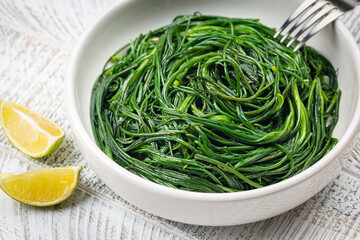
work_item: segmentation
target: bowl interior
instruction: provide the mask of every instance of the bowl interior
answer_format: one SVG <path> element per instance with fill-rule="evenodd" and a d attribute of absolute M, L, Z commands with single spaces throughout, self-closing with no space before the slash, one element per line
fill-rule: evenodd
<path fill-rule="evenodd" d="M 75 83 L 75 102 L 77 112 L 89 138 L 93 139 L 89 114 L 90 98 L 92 86 L 95 80 L 100 73 L 105 62 L 114 52 L 139 34 L 164 25 L 170 23 L 174 17 L 180 14 L 191 14 L 197 11 L 205 14 L 244 18 L 259 18 L 261 22 L 269 26 L 278 28 L 291 12 L 298 6 L 301 1 L 273 0 L 226 0 L 222 1 L 216 0 L 184 0 L 180 1 L 166 0 L 135 0 L 131 1 L 123 1 L 101 18 L 87 34 L 77 52 L 73 65 L 73 76 Z M 308 43 L 329 59 L 338 71 L 339 86 L 342 92 L 339 121 L 333 135 L 339 139 L 343 138 L 357 113 L 358 95 L 358 80 L 360 76 L 357 66 L 360 64 L 356 45 L 341 23 L 328 26 Z"/>

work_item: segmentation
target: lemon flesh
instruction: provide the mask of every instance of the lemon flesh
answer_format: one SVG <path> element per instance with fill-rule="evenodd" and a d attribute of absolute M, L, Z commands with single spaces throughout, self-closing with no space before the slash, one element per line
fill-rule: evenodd
<path fill-rule="evenodd" d="M 31 157 L 37 158 L 45 156 L 53 152 L 62 142 L 65 136 L 65 132 L 55 123 L 40 114 L 29 109 L 10 102 L 2 101 L 0 105 L 0 120 L 5 134 L 13 145 L 23 153 Z"/>
<path fill-rule="evenodd" d="M 22 203 L 35 206 L 42 206 L 42 207 L 55 205 L 67 199 L 75 190 L 79 180 L 79 177 L 82 166 L 74 166 L 70 167 L 63 167 L 48 169 L 41 169 L 24 172 L 0 174 L 0 186 L 3 191 L 12 198 Z"/>

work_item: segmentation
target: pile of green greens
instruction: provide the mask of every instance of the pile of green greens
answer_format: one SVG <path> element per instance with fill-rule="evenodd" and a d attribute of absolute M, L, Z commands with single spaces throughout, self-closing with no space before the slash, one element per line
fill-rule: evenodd
<path fill-rule="evenodd" d="M 141 35 L 117 51 L 108 61 L 93 88 L 91 102 L 91 122 L 96 143 L 107 155 L 124 168 L 148 180 L 173 188 L 205 192 L 233 192 L 258 188 L 279 182 L 303 171 L 324 156 L 338 141 L 331 136 L 338 118 L 340 92 L 338 88 L 336 72 L 328 60 L 311 48 L 306 46 L 296 53 L 272 37 L 276 31 L 252 19 L 238 19 L 195 14 L 176 17 L 171 24 Z"/>

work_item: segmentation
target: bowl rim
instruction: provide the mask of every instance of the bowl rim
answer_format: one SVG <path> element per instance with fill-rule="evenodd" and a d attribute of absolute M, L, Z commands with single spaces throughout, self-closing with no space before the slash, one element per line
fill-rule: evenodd
<path fill-rule="evenodd" d="M 262 188 L 236 192 L 226 193 L 214 193 L 194 192 L 185 190 L 175 189 L 152 182 L 137 175 L 123 168 L 107 156 L 96 144 L 90 137 L 83 125 L 77 109 L 76 88 L 76 69 L 77 63 L 81 54 L 84 50 L 86 44 L 92 34 L 102 23 L 108 17 L 112 15 L 125 5 L 131 2 L 131 0 L 123 0 L 116 3 L 97 17 L 84 32 L 80 40 L 72 53 L 66 69 L 66 77 L 64 82 L 65 88 L 65 101 L 68 118 L 74 135 L 80 140 L 84 142 L 95 157 L 114 170 L 115 174 L 123 175 L 135 184 L 150 189 L 158 194 L 171 196 L 180 199 L 217 202 L 245 200 L 266 196 L 292 187 L 299 184 L 323 169 L 333 161 L 337 160 L 337 158 L 349 145 L 357 134 L 360 122 L 360 82 L 358 85 L 357 107 L 349 126 L 342 137 L 332 150 L 325 155 L 324 157 L 304 171 L 288 179 L 282 181 Z M 360 52 L 357 44 L 352 35 L 342 22 L 336 21 L 335 23 L 344 36 L 354 49 L 357 56 L 357 65 L 360 65 Z"/>

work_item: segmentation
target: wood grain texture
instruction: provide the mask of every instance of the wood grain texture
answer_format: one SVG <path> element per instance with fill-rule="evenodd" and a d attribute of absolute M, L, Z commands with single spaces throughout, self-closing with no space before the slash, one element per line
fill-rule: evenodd
<path fill-rule="evenodd" d="M 300 206 L 279 216 L 255 223 L 238 226 L 222 227 L 211 227 L 190 225 L 169 221 L 155 216 L 133 206 L 114 193 L 101 181 L 88 166 L 75 143 L 66 116 L 63 84 L 64 72 L 72 50 L 82 34 L 96 16 L 113 4 L 114 0 L 45 1 L 39 0 L 1 0 L 0 5 L 0 56 L 7 56 L 0 59 L 0 99 L 12 101 L 38 111 L 62 126 L 66 132 L 65 141 L 55 153 L 47 157 L 37 160 L 21 155 L 8 141 L 0 131 L 0 172 L 8 172 L 26 170 L 33 168 L 62 166 L 67 165 L 84 165 L 78 190 L 68 200 L 57 206 L 44 209 L 31 207 L 17 203 L 4 194 L 0 192 L 0 239 L 174 239 L 360 239 L 360 136 L 354 140 L 354 151 L 348 152 L 344 157 L 344 169 L 340 176 L 314 197 Z M 353 12 L 345 15 L 341 19 L 353 34 L 356 41 L 360 44 L 360 7 Z"/>
<path fill-rule="evenodd" d="M 359 6 L 352 11 L 347 13 L 339 19 L 345 24 L 345 25 L 347 28 L 352 34 L 354 38 L 357 42 L 359 45 L 360 41 L 360 17 L 359 19 L 360 13 L 360 8 Z"/>
<path fill-rule="evenodd" d="M 53 207 L 43 208 L 34 207 L 22 204 L 13 200 L 3 192 L 0 192 L 0 202 L 1 206 L 0 223 L 0 239 L 107 239 L 155 239 L 174 240 L 188 238 L 185 234 L 180 234 L 168 231 L 154 223 L 149 222 L 141 216 L 124 209 L 113 203 L 100 198 L 89 192 L 79 187 L 72 196 L 62 203 Z M 0 154 L 0 168 L 2 172 L 26 171 L 34 168 L 35 165 L 27 160 L 3 150 Z"/>
<path fill-rule="evenodd" d="M 2 0 L 0 3 L 0 14 L 2 21 L 26 33 L 35 35 L 47 41 L 55 43 L 66 48 L 72 48 L 77 42 L 81 34 L 89 24 L 93 21 L 95 16 L 96 16 L 112 5 L 115 1 L 113 0 L 90 0 L 92 1 L 80 0 L 76 1 L 68 0 L 61 1 L 51 0 L 44 1 L 38 0 L 27 1 L 21 0 Z"/>

